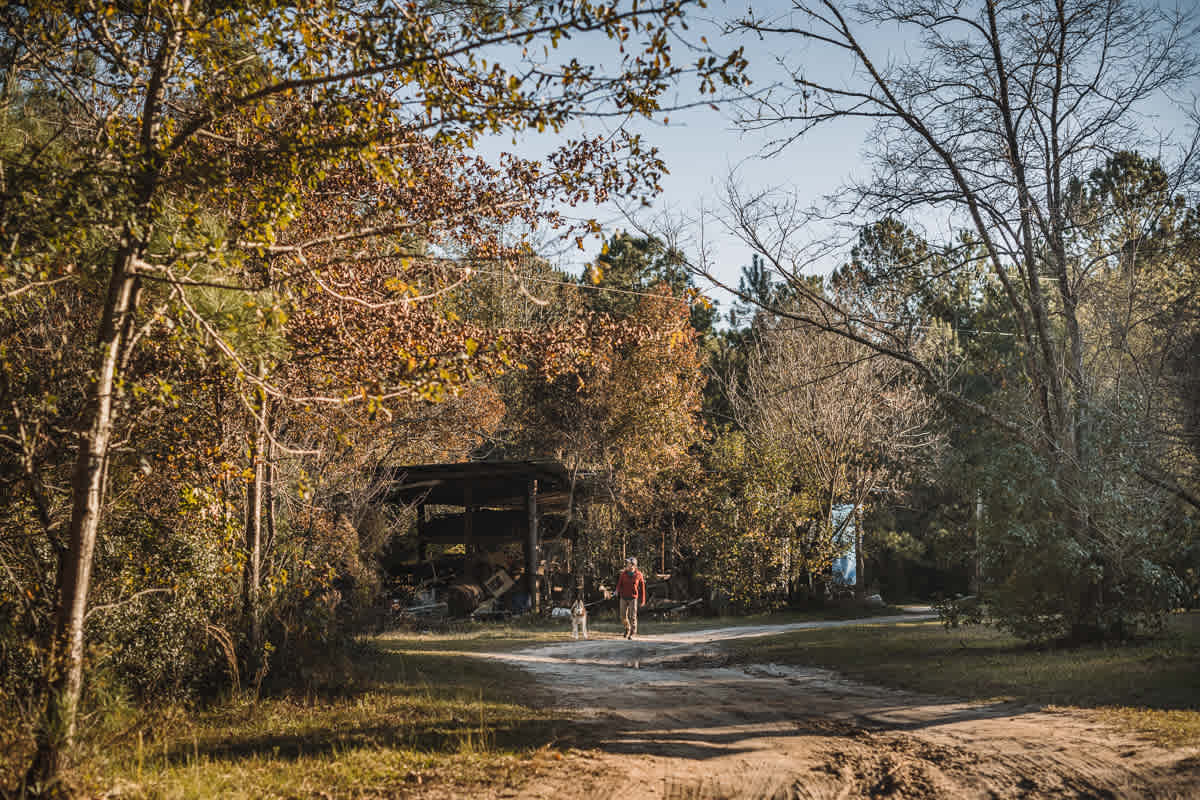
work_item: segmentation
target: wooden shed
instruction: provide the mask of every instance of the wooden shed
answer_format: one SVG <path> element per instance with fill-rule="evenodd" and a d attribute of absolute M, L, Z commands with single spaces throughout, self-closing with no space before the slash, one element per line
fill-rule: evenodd
<path fill-rule="evenodd" d="M 542 517 L 547 514 L 567 514 L 592 483 L 585 476 L 573 475 L 558 461 L 489 461 L 402 466 L 382 468 L 378 476 L 388 484 L 382 499 L 386 502 L 418 506 L 418 551 L 423 561 L 428 543 L 463 544 L 468 556 L 477 546 L 522 541 L 524 556 L 524 589 L 528 593 L 533 610 L 538 611 L 539 585 L 538 570 L 542 540 Z M 426 512 L 426 506 L 459 507 L 461 512 L 440 515 L 430 520 Z"/>

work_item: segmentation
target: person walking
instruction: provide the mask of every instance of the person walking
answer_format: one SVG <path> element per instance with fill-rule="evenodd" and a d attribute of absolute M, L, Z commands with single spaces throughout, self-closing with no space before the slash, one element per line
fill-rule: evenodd
<path fill-rule="evenodd" d="M 617 582 L 616 592 L 619 598 L 619 613 L 624 626 L 626 639 L 630 639 L 637 633 L 637 612 L 639 605 L 644 605 L 646 601 L 646 593 L 644 576 L 637 568 L 637 560 L 633 557 L 627 557 L 625 564 L 625 569 L 621 572 Z"/>

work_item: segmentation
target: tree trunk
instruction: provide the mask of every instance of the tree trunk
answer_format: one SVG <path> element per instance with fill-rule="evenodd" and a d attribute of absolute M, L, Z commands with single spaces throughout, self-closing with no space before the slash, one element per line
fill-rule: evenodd
<path fill-rule="evenodd" d="M 265 444 L 263 472 L 264 478 L 263 493 L 265 536 L 262 549 L 262 558 L 266 559 L 268 575 L 273 574 L 274 556 L 274 547 L 276 536 L 276 503 L 275 480 L 276 472 L 274 464 L 274 438 L 268 437 Z M 280 435 L 279 431 L 274 431 L 276 436 Z"/>
<path fill-rule="evenodd" d="M 536 615 L 540 610 L 538 568 L 540 560 L 539 551 L 539 534 L 538 530 L 539 514 L 537 503 L 538 484 L 536 480 L 528 481 L 526 498 L 527 526 L 525 544 L 525 587 L 529 597 L 531 612 Z"/>
<path fill-rule="evenodd" d="M 26 779 L 35 791 L 51 786 L 61 773 L 75 737 L 78 711 L 83 685 L 84 633 L 93 557 L 103 509 L 104 481 L 115 413 L 114 394 L 127 316 L 132 308 L 136 279 L 130 269 L 135 247 L 125 241 L 115 260 L 100 323 L 93 380 L 90 385 L 79 433 L 79 443 L 71 481 L 72 507 L 66 549 L 62 554 L 57 580 L 57 605 L 52 636 L 48 647 L 46 700 L 36 735 L 36 752 Z"/>
<path fill-rule="evenodd" d="M 247 637 L 247 666 L 251 675 L 257 670 L 262 641 L 261 632 L 260 597 L 262 552 L 262 529 L 265 474 L 265 458 L 269 412 L 265 399 L 260 404 L 260 413 L 249 452 L 252 476 L 246 486 L 245 520 L 245 558 L 242 593 L 244 629 Z"/>
<path fill-rule="evenodd" d="M 670 546 L 667 551 L 669 560 L 664 572 L 674 574 L 678 557 L 678 534 L 676 522 L 676 514 L 673 509 L 671 516 L 670 527 L 671 532 L 670 541 Z"/>
<path fill-rule="evenodd" d="M 853 510 L 855 529 L 856 576 L 855 579 L 855 596 L 860 599 L 865 596 L 864 557 L 862 543 L 863 539 L 862 532 L 862 508 L 860 503 Z"/>
<path fill-rule="evenodd" d="M 975 488 L 973 520 L 972 524 L 973 540 L 971 573 L 968 582 L 968 594 L 978 597 L 981 587 L 981 569 L 980 550 L 981 532 L 983 517 L 983 497 L 981 489 Z"/>

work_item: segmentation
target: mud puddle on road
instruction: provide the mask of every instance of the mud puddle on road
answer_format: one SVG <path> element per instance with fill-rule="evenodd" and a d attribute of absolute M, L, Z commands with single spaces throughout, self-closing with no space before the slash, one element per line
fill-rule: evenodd
<path fill-rule="evenodd" d="M 728 639 L 786 631 L 800 626 L 763 626 L 640 638 L 576 641 L 491 656 L 525 667 L 579 722 L 572 735 L 581 746 L 567 759 L 529 783 L 515 796 L 548 799 L 629 797 L 689 800 L 760 798 L 1191 798 L 1200 796 L 1200 750 L 1164 749 L 1071 712 L 1049 712 L 1013 703 L 973 704 L 860 684 L 823 669 L 770 665 L 724 666 L 719 643 Z M 855 625 L 912 620 L 902 617 L 844 622 Z"/>

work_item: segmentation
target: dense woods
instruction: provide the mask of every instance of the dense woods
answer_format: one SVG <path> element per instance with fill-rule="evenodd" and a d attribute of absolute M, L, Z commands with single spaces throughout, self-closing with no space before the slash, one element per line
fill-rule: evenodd
<path fill-rule="evenodd" d="M 208 702 L 336 683 L 361 634 L 380 628 L 394 587 L 387 563 L 415 535 L 415 509 L 383 505 L 376 467 L 479 459 L 552 458 L 604 487 L 575 512 L 585 573 L 606 579 L 634 552 L 648 573 L 685 574 L 710 611 L 762 611 L 880 593 L 889 600 L 976 595 L 1005 627 L 1027 639 L 1121 639 L 1200 599 L 1200 226 L 1194 141 L 1151 142 L 1138 124 L 1139 104 L 1198 77 L 1187 21 L 1119 2 L 982 4 L 970 14 L 881 3 L 852 22 L 835 3 L 798 4 L 791 23 L 747 17 L 732 28 L 835 46 L 856 61 L 864 86 L 821 82 L 797 66 L 788 95 L 748 89 L 740 49 L 673 56 L 667 40 L 685 24 L 689 2 L 602 5 L 575 0 L 522 5 L 431 0 L 407 4 L 114 2 L 94 0 L 0 7 L 0 697 L 7 779 L 50 788 L 69 764 L 80 720 L 115 702 Z M 781 141 L 849 115 L 876 118 L 874 175 L 818 214 L 731 183 L 725 222 L 747 245 L 738 283 L 683 245 L 677 231 L 609 230 L 566 213 L 577 203 L 651 199 L 670 160 L 630 132 L 569 138 L 544 155 L 479 156 L 480 138 L 667 111 L 667 91 L 683 85 L 707 95 L 742 92 L 743 125 L 778 128 Z M 927 61 L 883 66 L 856 38 L 857 25 L 896 23 L 917 27 Z M 600 236 L 604 250 L 582 275 L 552 265 L 552 250 Z M 618 59 L 610 72 L 575 60 L 557 46 L 571 37 L 600 40 Z M 856 584 L 834 587 L 829 565 L 853 543 Z M 839 249 L 809 237 L 833 219 L 852 233 Z M 707 277 L 737 298 L 727 309 L 700 293 Z M 854 508 L 850 542 L 836 529 L 835 506 Z M 814 251 L 836 253 L 825 274 L 810 268 Z"/>

